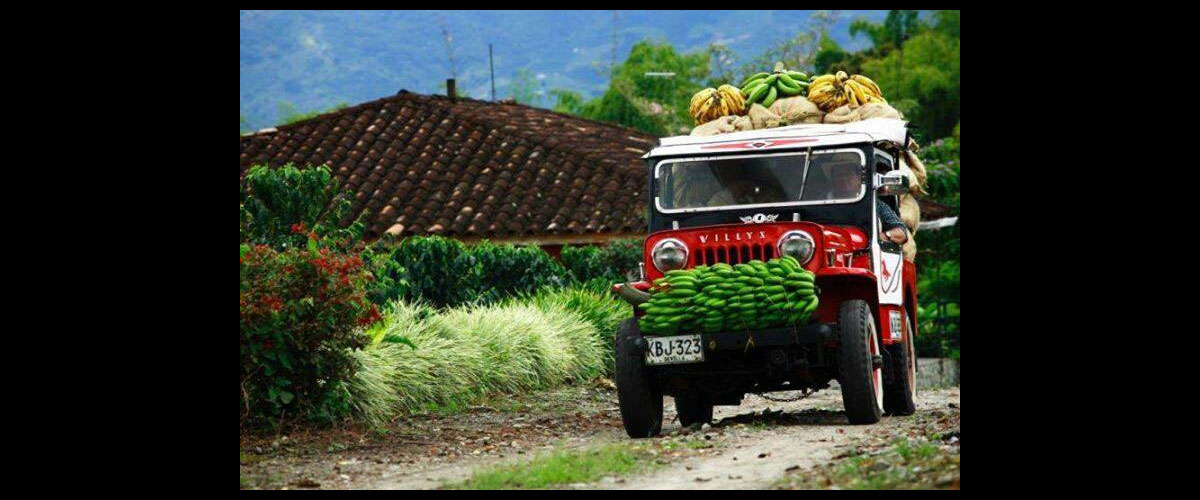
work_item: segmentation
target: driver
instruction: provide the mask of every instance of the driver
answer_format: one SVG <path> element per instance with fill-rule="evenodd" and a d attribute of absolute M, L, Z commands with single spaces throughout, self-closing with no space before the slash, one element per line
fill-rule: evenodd
<path fill-rule="evenodd" d="M 822 169 L 826 176 L 831 180 L 832 188 L 827 194 L 824 199 L 828 200 L 857 197 L 862 184 L 861 175 L 861 168 L 857 163 L 849 162 L 843 162 L 822 165 Z M 909 238 L 907 228 L 895 210 L 885 203 L 877 203 L 877 212 L 883 232 L 881 234 L 881 239 L 891 241 L 897 244 L 905 244 Z"/>
<path fill-rule="evenodd" d="M 738 169 L 726 168 L 716 174 L 721 178 L 721 184 L 725 187 L 715 193 L 708 199 L 707 206 L 711 207 L 741 204 L 766 203 L 782 200 L 784 196 L 779 187 L 746 178 L 748 169 Z"/>

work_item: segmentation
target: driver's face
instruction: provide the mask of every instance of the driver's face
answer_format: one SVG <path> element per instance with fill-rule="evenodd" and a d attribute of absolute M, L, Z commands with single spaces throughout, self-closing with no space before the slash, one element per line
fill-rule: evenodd
<path fill-rule="evenodd" d="M 835 168 L 833 174 L 836 193 L 839 197 L 846 196 L 852 196 L 858 192 L 861 182 L 858 170 L 856 167 L 845 166 Z"/>

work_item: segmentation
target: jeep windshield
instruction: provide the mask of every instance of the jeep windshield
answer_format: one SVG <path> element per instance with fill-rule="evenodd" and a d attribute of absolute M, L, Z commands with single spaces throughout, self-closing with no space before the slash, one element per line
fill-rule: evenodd
<path fill-rule="evenodd" d="M 655 204 L 658 210 L 665 213 L 719 210 L 729 208 L 744 208 L 831 204 L 856 202 L 862 198 L 866 191 L 863 175 L 865 160 L 863 153 L 855 148 L 827 151 L 814 151 L 810 160 L 807 152 L 800 152 L 758 156 L 671 159 L 658 163 L 655 168 Z"/>

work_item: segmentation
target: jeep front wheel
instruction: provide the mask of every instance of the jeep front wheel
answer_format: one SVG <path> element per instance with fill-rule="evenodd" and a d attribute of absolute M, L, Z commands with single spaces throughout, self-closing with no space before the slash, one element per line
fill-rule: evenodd
<path fill-rule="evenodd" d="M 641 335 L 636 323 L 636 318 L 631 318 L 622 322 L 617 331 L 615 351 L 615 380 L 617 387 L 619 407 L 625 429 L 630 438 L 644 438 L 656 436 L 661 432 L 663 409 L 663 393 L 657 381 L 644 364 L 644 354 L 635 346 Z"/>
<path fill-rule="evenodd" d="M 850 424 L 873 424 L 880 420 L 883 401 L 882 364 L 878 338 L 871 309 L 864 300 L 851 300 L 843 303 L 839 309 L 838 365 L 839 377 L 845 410 Z"/>

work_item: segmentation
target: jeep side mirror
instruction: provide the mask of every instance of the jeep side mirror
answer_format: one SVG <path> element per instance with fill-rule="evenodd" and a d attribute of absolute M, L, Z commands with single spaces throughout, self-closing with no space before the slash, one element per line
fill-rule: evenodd
<path fill-rule="evenodd" d="M 909 190 L 909 178 L 897 169 L 883 174 L 877 174 L 877 190 L 879 194 L 887 196 L 906 194 Z"/>

